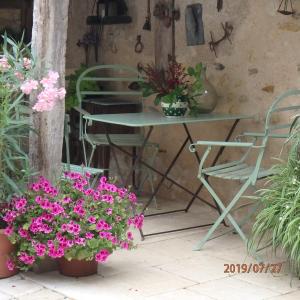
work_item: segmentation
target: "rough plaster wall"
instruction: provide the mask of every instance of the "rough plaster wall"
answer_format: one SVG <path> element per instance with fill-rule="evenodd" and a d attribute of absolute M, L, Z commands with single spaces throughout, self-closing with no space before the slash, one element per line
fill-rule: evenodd
<path fill-rule="evenodd" d="M 300 60 L 298 50 L 300 43 L 300 19 L 296 17 L 284 16 L 276 12 L 280 0 L 224 0 L 224 8 L 219 14 L 216 9 L 216 1 L 208 0 L 197 1 L 185 0 L 177 0 L 176 5 L 181 10 L 181 19 L 176 24 L 176 48 L 177 60 L 188 66 L 200 62 L 207 64 L 208 68 L 208 79 L 215 86 L 220 97 L 220 102 L 215 112 L 249 114 L 257 114 L 256 118 L 252 121 L 242 121 L 236 132 L 260 130 L 263 125 L 264 114 L 274 97 L 286 89 L 299 86 L 299 68 Z M 133 23 L 126 25 L 117 25 L 105 27 L 103 38 L 104 48 L 100 63 L 121 63 L 136 66 L 138 61 L 144 63 L 154 61 L 154 39 L 153 32 L 142 31 L 146 10 L 146 1 L 138 0 L 128 0 L 129 12 L 133 19 Z M 186 5 L 199 2 L 203 4 L 203 13 L 206 44 L 201 46 L 186 47 L 184 12 Z M 156 129 L 153 140 L 159 143 L 162 149 L 168 151 L 159 154 L 157 165 L 164 169 L 176 152 L 180 142 L 185 137 L 182 127 L 161 127 Z M 198 186 L 196 164 L 193 155 L 186 150 L 178 165 L 173 169 L 172 176 L 180 179 L 181 183 L 194 189 Z M 214 140 L 223 139 L 230 126 L 230 122 L 202 124 L 190 126 L 194 139 L 210 139 Z M 220 22 L 230 21 L 234 28 L 231 45 L 227 40 L 217 48 L 218 58 L 209 50 L 208 45 L 210 38 L 209 31 L 213 31 L 216 39 L 223 35 Z M 72 32 L 69 40 L 70 54 L 69 59 L 71 67 L 75 67 L 83 56 L 83 50 L 74 49 L 74 44 L 84 31 L 82 24 L 74 18 L 74 28 L 70 27 Z M 226 197 L 236 191 L 238 185 L 226 184 L 218 184 L 218 190 Z M 145 48 L 142 54 L 137 54 L 133 51 L 137 34 L 142 34 L 142 38 Z M 279 144 L 273 143 L 265 157 L 269 158 L 278 155 L 280 148 Z M 163 195 L 173 197 L 179 197 L 180 191 L 174 188 L 170 189 L 165 187 Z M 73 11 L 78 17 L 78 12 L 82 12 L 87 4 L 77 3 Z M 233 155 L 226 153 L 222 156 L 222 162 L 238 154 L 242 151 L 237 149 Z M 216 70 L 214 63 L 222 63 L 225 67 L 223 71 Z M 267 86 L 274 86 L 274 91 L 268 92 L 261 90 Z M 293 5 L 300 13 L 300 4 L 296 0 Z M 118 53 L 112 53 L 111 47 L 115 43 Z M 81 17 L 81 22 L 86 18 Z"/>

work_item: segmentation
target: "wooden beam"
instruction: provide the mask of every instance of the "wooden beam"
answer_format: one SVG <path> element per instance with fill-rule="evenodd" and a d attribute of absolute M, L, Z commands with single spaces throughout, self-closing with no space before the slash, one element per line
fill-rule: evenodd
<path fill-rule="evenodd" d="M 1 0 L 0 3 L 0 9 L 21 9 L 22 5 L 22 1 L 23 2 L 27 0 L 21 1 L 23 0 Z"/>
<path fill-rule="evenodd" d="M 69 0 L 34 0 L 32 40 L 32 51 L 36 61 L 36 75 L 40 78 L 49 70 L 57 71 L 60 75 L 60 85 L 64 85 L 65 79 L 65 59 L 68 21 L 68 14 Z M 42 175 L 53 181 L 61 174 L 62 147 L 63 139 L 64 118 L 65 112 L 64 101 L 60 101 L 51 112 L 38 113 L 34 113 L 32 119 L 33 128 L 38 132 L 30 132 L 29 154 L 31 167 Z M 32 105 L 36 102 L 36 97 L 31 97 L 30 101 Z"/>
<path fill-rule="evenodd" d="M 155 43 L 155 62 L 156 66 L 162 69 L 166 69 L 168 65 L 168 60 L 169 56 L 175 57 L 175 40 L 174 36 L 175 24 L 173 19 L 170 27 L 166 27 L 164 21 L 154 16 Z M 169 6 L 169 11 L 172 12 L 174 8 L 174 0 L 164 0 L 165 4 Z M 161 0 L 155 0 L 155 5 L 162 2 Z"/>

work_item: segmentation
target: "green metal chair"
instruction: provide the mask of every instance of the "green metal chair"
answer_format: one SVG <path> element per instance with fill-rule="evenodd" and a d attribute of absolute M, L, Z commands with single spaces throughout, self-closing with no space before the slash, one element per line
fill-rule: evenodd
<path fill-rule="evenodd" d="M 294 103 L 290 106 L 286 101 L 287 98 L 300 95 L 300 90 L 293 89 L 285 92 L 275 99 L 266 115 L 265 126 L 264 131 L 259 133 L 253 132 L 247 132 L 238 137 L 236 142 L 200 141 L 190 145 L 190 151 L 195 152 L 197 146 L 208 146 L 202 157 L 199 167 L 198 177 L 220 208 L 222 212 L 218 218 L 202 240 L 196 245 L 195 250 L 200 250 L 208 240 L 224 235 L 224 233 L 218 236 L 212 237 L 214 233 L 219 226 L 226 218 L 231 224 L 233 228 L 229 232 L 235 231 L 240 236 L 243 241 L 247 242 L 247 238 L 241 228 L 249 219 L 254 212 L 255 208 L 238 224 L 234 219 L 231 213 L 249 186 L 254 186 L 258 180 L 263 179 L 275 173 L 271 167 L 266 169 L 261 166 L 269 138 L 277 138 L 286 139 L 289 135 L 289 129 L 292 122 L 287 124 L 274 123 L 272 118 L 281 113 L 288 112 L 292 113 L 300 108 L 300 103 L 297 99 L 298 106 Z M 247 150 L 240 160 L 224 163 L 208 168 L 203 167 L 213 147 L 245 148 Z M 242 182 L 242 186 L 226 207 L 224 203 L 213 189 L 208 180 L 209 177 L 214 177 L 226 180 L 234 180 Z M 253 150 L 256 157 L 256 161 L 253 165 L 247 161 Z M 245 142 L 241 141 L 242 136 L 244 138 L 251 138 L 251 141 Z"/>
<path fill-rule="evenodd" d="M 66 163 L 62 163 L 63 172 L 64 171 L 69 171 L 79 173 L 81 174 L 90 173 L 92 178 L 92 182 L 91 183 L 93 187 L 96 183 L 97 179 L 104 173 L 105 169 L 87 167 L 82 165 L 83 166 L 72 164 L 70 162 L 70 150 L 69 137 L 71 130 L 70 123 L 69 125 L 70 120 L 70 116 L 67 114 L 65 114 L 64 129 L 65 150 L 66 156 Z"/>
<path fill-rule="evenodd" d="M 113 105 L 120 106 L 135 103 L 141 105 L 141 109 L 143 109 L 142 91 L 130 90 L 128 87 L 131 82 L 139 82 L 143 79 L 137 69 L 124 65 L 99 65 L 90 68 L 83 72 L 78 79 L 76 87 L 77 95 L 79 102 L 79 106 L 75 108 L 80 114 L 79 129 L 79 137 L 83 144 L 84 158 L 86 166 L 90 166 L 95 152 L 96 148 L 100 146 L 109 146 L 110 144 L 106 134 L 104 133 L 92 133 L 88 131 L 88 127 L 92 125 L 91 121 L 84 123 L 84 115 L 90 115 L 87 111 L 83 109 L 82 104 L 86 96 L 101 96 L 101 99 L 96 101 L 99 105 Z M 112 143 L 118 146 L 125 147 L 131 147 L 134 149 L 143 146 L 145 139 L 143 132 L 137 132 L 135 133 L 109 134 Z M 104 82 L 107 90 L 91 91 L 82 90 L 81 85 L 83 81 L 91 81 Z M 86 143 L 92 147 L 88 158 Z M 153 143 L 148 143 L 147 146 L 149 146 L 158 148 L 158 145 Z M 152 187 L 152 176 L 148 176 Z M 157 151 L 153 151 L 153 155 L 156 155 Z"/>

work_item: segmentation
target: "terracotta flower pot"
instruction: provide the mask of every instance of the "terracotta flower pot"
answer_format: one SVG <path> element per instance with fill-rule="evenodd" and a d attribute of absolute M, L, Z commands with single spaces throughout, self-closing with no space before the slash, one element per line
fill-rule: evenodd
<path fill-rule="evenodd" d="M 14 250 L 14 247 L 12 243 L 10 242 L 5 234 L 3 229 L 0 229 L 0 279 L 10 277 L 16 275 L 18 272 L 18 270 L 16 269 L 12 271 L 8 270 L 6 263 L 9 256 Z"/>
<path fill-rule="evenodd" d="M 64 258 L 62 258 L 58 260 L 59 264 L 59 272 L 63 275 L 73 277 L 80 277 L 93 275 L 97 273 L 97 269 L 98 263 L 94 260 L 90 261 L 80 260 L 73 260 L 69 261 Z"/>

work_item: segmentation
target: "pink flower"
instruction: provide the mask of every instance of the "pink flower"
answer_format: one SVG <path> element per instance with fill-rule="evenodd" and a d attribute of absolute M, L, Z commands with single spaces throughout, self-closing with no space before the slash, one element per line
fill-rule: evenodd
<path fill-rule="evenodd" d="M 94 236 L 94 234 L 90 232 L 88 232 L 85 234 L 85 238 L 88 239 L 92 239 Z"/>
<path fill-rule="evenodd" d="M 75 214 L 76 214 L 81 217 L 83 217 L 85 215 L 85 211 L 83 207 L 82 206 L 77 204 L 78 205 L 75 205 L 73 210 Z"/>
<path fill-rule="evenodd" d="M 21 252 L 18 256 L 19 260 L 25 264 L 28 265 L 32 265 L 35 261 L 35 260 L 34 256 L 28 255 L 27 253 L 23 252 Z"/>
<path fill-rule="evenodd" d="M 25 198 L 22 198 L 18 199 L 15 203 L 15 208 L 18 210 L 23 210 L 21 209 L 25 208 L 26 204 L 27 204 L 27 200 Z"/>
<path fill-rule="evenodd" d="M 89 218 L 88 216 L 88 222 L 94 224 L 96 223 L 96 218 L 94 216 L 90 216 Z"/>
<path fill-rule="evenodd" d="M 48 74 L 48 76 L 44 77 L 40 82 L 43 86 L 43 87 L 47 89 L 49 88 L 53 88 L 53 86 L 57 83 L 59 76 L 59 74 L 58 73 L 53 71 L 49 71 Z"/>
<path fill-rule="evenodd" d="M 115 221 L 116 219 L 117 224 L 118 223 L 122 220 L 122 217 L 120 216 L 116 216 Z"/>
<path fill-rule="evenodd" d="M 104 249 L 100 251 L 95 255 L 95 260 L 99 263 L 105 262 L 110 254 L 108 250 Z"/>
<path fill-rule="evenodd" d="M 83 245 L 84 247 L 85 243 L 85 239 L 80 237 L 76 237 L 75 240 L 75 244 L 79 245 Z"/>
<path fill-rule="evenodd" d="M 128 240 L 133 240 L 133 236 L 132 232 L 128 231 L 130 232 L 127 232 L 127 236 Z"/>
<path fill-rule="evenodd" d="M 12 223 L 15 219 L 17 216 L 16 212 L 12 211 L 8 211 L 3 218 L 4 221 L 8 223 Z"/>
<path fill-rule="evenodd" d="M 128 250 L 129 248 L 129 243 L 128 242 L 124 242 L 124 241 L 120 243 L 120 247 L 123 249 Z"/>
<path fill-rule="evenodd" d="M 103 195 L 101 199 L 103 202 L 108 202 L 106 203 L 113 204 L 114 202 L 114 197 L 112 195 L 106 194 L 104 195 Z"/>
<path fill-rule="evenodd" d="M 10 63 L 9 65 L 8 61 L 6 57 L 1 57 L 0 60 L 0 71 L 5 71 L 11 68 Z"/>
<path fill-rule="evenodd" d="M 26 230 L 22 228 L 19 228 L 18 233 L 20 236 L 20 237 L 28 239 L 29 237 L 29 232 Z"/>
<path fill-rule="evenodd" d="M 23 67 L 27 70 L 31 69 L 32 64 L 31 59 L 24 57 L 23 60 Z"/>
<path fill-rule="evenodd" d="M 56 202 L 52 204 L 51 213 L 55 216 L 62 214 L 64 212 L 64 208 L 61 206 Z"/>
<path fill-rule="evenodd" d="M 106 208 L 106 213 L 107 215 L 111 215 L 112 213 L 112 208 L 108 208 L 107 210 Z"/>
<path fill-rule="evenodd" d="M 135 203 L 137 202 L 137 198 L 135 194 L 134 193 L 130 193 L 128 197 L 130 202 Z"/>
<path fill-rule="evenodd" d="M 63 198 L 62 202 L 65 204 L 67 204 L 73 201 L 72 200 L 70 197 L 66 197 L 64 198 Z"/>
<path fill-rule="evenodd" d="M 37 90 L 38 88 L 38 82 L 35 80 L 27 80 L 20 86 L 21 90 L 24 94 L 29 95 L 31 94 L 33 90 Z"/>
<path fill-rule="evenodd" d="M 24 75 L 20 72 L 16 72 L 13 74 L 17 77 L 16 78 L 22 81 L 24 80 Z"/>
<path fill-rule="evenodd" d="M 37 256 L 42 257 L 45 255 L 46 251 L 46 245 L 39 243 L 37 243 L 34 247 L 35 251 L 37 255 Z"/>
<path fill-rule="evenodd" d="M 13 227 L 11 226 L 7 226 L 4 230 L 4 234 L 7 236 L 11 236 L 13 233 Z"/>
<path fill-rule="evenodd" d="M 6 261 L 6 265 L 9 271 L 13 271 L 15 268 L 15 262 L 14 264 L 13 260 L 9 259 Z"/>

